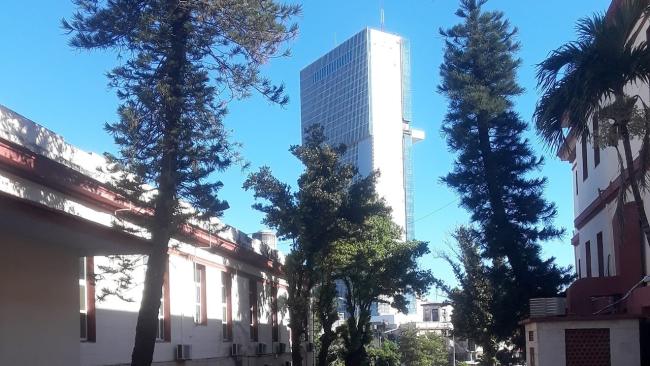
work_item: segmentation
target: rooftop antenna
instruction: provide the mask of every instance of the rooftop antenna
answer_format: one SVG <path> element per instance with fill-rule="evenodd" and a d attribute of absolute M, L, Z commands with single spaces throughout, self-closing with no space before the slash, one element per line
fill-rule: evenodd
<path fill-rule="evenodd" d="M 381 31 L 384 31 L 384 27 L 385 19 L 384 13 L 383 0 L 380 4 L 380 27 Z"/>

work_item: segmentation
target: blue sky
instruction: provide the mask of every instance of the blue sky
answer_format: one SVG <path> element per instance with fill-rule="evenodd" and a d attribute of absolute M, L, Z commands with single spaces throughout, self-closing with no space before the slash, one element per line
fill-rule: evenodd
<path fill-rule="evenodd" d="M 291 43 L 292 57 L 284 59 L 275 59 L 265 67 L 265 73 L 274 80 L 286 84 L 291 103 L 284 108 L 272 105 L 258 97 L 233 103 L 226 121 L 235 139 L 243 144 L 242 153 L 254 169 L 262 165 L 269 165 L 278 177 L 293 184 L 302 167 L 288 152 L 289 146 L 300 142 L 299 71 L 328 50 L 365 27 L 379 27 L 380 6 L 385 8 L 385 29 L 409 39 L 412 53 L 413 125 L 426 131 L 427 139 L 414 147 L 414 172 L 416 235 L 418 239 L 428 241 L 432 252 L 445 250 L 447 238 L 454 227 L 467 222 L 468 214 L 457 206 L 455 194 L 439 182 L 439 178 L 450 170 L 453 160 L 439 131 L 446 108 L 446 100 L 435 91 L 439 81 L 438 68 L 442 60 L 443 43 L 437 29 L 458 23 L 454 14 L 459 2 L 451 0 L 332 0 L 324 1 L 306 0 L 299 18 L 300 36 Z M 112 140 L 102 129 L 103 123 L 116 119 L 117 98 L 107 86 L 105 73 L 118 63 L 114 53 L 102 52 L 84 52 L 68 48 L 66 36 L 60 27 L 60 19 L 69 16 L 74 9 L 70 1 L 12 1 L 5 3 L 0 14 L 0 103 L 62 135 L 71 143 L 91 152 L 115 151 Z M 519 73 L 519 81 L 527 90 L 517 101 L 517 110 L 525 120 L 530 120 L 537 97 L 534 75 L 535 67 L 552 49 L 574 38 L 574 24 L 577 19 L 606 9 L 611 0 L 544 1 L 490 0 L 485 8 L 502 10 L 520 32 L 522 66 Z M 557 224 L 568 230 L 564 240 L 544 245 L 544 256 L 555 256 L 561 265 L 573 264 L 573 252 L 570 244 L 573 216 L 570 167 L 541 146 L 531 130 L 529 136 L 537 152 L 546 156 L 546 164 L 541 173 L 550 179 L 545 195 L 558 206 Z M 234 168 L 220 176 L 225 185 L 221 195 L 232 205 L 224 216 L 225 221 L 248 233 L 261 229 L 261 215 L 250 208 L 253 201 L 252 194 L 240 188 L 248 172 Z M 449 268 L 432 254 L 421 263 L 443 279 L 452 280 Z"/>

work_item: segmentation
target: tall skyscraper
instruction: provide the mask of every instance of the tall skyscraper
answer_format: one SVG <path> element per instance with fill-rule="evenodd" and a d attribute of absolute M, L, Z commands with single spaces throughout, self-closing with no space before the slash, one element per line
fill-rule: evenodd
<path fill-rule="evenodd" d="M 310 126 L 317 124 L 322 125 L 329 143 L 344 143 L 348 149 L 342 161 L 355 165 L 363 176 L 375 170 L 381 172 L 376 187 L 378 194 L 383 197 L 391 208 L 393 221 L 404 230 L 405 238 L 410 239 L 414 238 L 413 210 L 412 167 L 411 152 L 412 144 L 424 138 L 424 132 L 411 128 L 410 52 L 408 40 L 382 31 L 366 28 L 339 45 L 303 69 L 300 74 L 301 106 L 301 121 L 303 132 Z M 417 310 L 412 307 L 409 312 Z"/>
<path fill-rule="evenodd" d="M 338 46 L 303 69 L 300 74 L 301 100 L 301 118 L 303 133 L 310 125 L 319 124 L 323 126 L 329 143 L 345 143 L 349 149 L 342 160 L 356 166 L 362 176 L 378 169 L 381 174 L 377 183 L 377 192 L 386 199 L 393 211 L 393 220 L 404 229 L 406 238 L 413 239 L 413 206 L 411 144 L 424 138 L 424 133 L 411 128 L 410 58 L 409 43 L 404 38 L 381 31 L 366 28 Z"/>

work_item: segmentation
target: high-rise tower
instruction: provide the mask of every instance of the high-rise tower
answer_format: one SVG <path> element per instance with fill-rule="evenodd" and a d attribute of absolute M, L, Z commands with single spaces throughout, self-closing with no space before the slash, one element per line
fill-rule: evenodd
<path fill-rule="evenodd" d="M 381 31 L 366 28 L 341 44 L 302 70 L 300 74 L 301 100 L 301 118 L 303 133 L 308 126 L 322 124 L 329 143 L 344 143 L 349 147 L 342 161 L 355 165 L 363 176 L 374 170 L 379 170 L 380 174 L 376 187 L 378 194 L 383 197 L 392 209 L 393 220 L 403 229 L 407 239 L 413 239 L 413 209 L 411 144 L 424 138 L 424 132 L 411 129 L 410 60 L 409 42 L 403 38 Z"/>
<path fill-rule="evenodd" d="M 338 46 L 303 69 L 300 74 L 301 104 L 301 118 L 303 133 L 310 125 L 321 124 L 329 143 L 344 143 L 348 149 L 342 160 L 357 167 L 361 175 L 366 175 L 375 170 L 381 172 L 375 187 L 377 192 L 392 209 L 392 220 L 402 228 L 406 239 L 414 239 L 413 210 L 412 168 L 411 152 L 412 144 L 424 138 L 424 132 L 411 128 L 410 57 L 409 42 L 404 38 L 381 31 L 366 28 Z M 372 315 L 389 317 L 386 321 L 390 323 L 400 323 L 398 314 L 386 304 L 378 304 Z M 410 300 L 409 315 L 417 312 L 415 298 Z"/>

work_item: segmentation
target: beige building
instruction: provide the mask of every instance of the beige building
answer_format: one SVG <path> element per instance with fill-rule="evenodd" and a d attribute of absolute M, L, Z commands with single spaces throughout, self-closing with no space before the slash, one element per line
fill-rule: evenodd
<path fill-rule="evenodd" d="M 79 150 L 51 131 L 0 105 L 0 247 L 3 254 L 0 258 L 0 365 L 29 366 L 113 365 L 129 363 L 131 353 L 149 243 L 146 231 L 124 218 L 123 211 L 138 214 L 139 209 L 121 199 L 106 184 L 110 178 L 97 169 L 105 164 L 103 156 Z M 252 237 L 215 221 L 222 229 L 215 235 L 201 222 L 184 227 L 185 235 L 173 239 L 165 282 L 154 359 L 155 365 L 174 365 L 181 361 L 186 365 L 286 365 L 290 360 L 288 317 L 286 310 L 286 283 L 282 277 L 282 256 L 277 253 L 272 233 L 262 232 Z M 132 273 L 134 281 L 123 294 L 125 299 L 99 296 L 115 287 L 115 276 L 106 273 L 105 268 L 111 265 L 111 255 L 128 255 L 137 265 Z M 134 228 L 136 233 L 127 233 L 117 228 L 116 223 Z M 303 344 L 306 358 L 308 345 Z"/>

